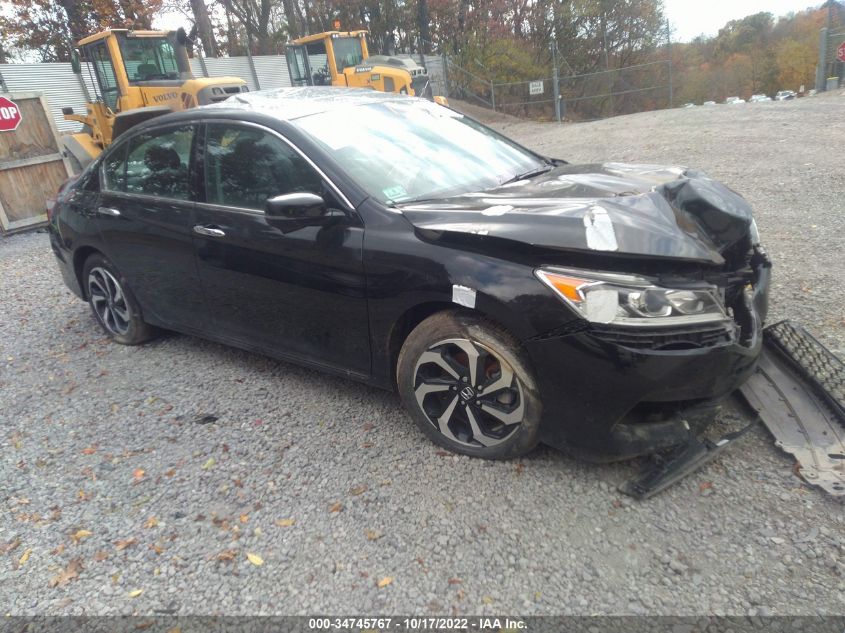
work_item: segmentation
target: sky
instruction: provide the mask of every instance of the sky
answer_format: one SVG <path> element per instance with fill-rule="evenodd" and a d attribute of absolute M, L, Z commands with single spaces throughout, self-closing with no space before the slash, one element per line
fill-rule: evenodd
<path fill-rule="evenodd" d="M 665 12 L 673 31 L 673 38 L 677 41 L 688 41 L 701 34 L 712 36 L 729 21 L 764 11 L 772 13 L 776 17 L 822 4 L 823 0 L 664 0 Z"/>

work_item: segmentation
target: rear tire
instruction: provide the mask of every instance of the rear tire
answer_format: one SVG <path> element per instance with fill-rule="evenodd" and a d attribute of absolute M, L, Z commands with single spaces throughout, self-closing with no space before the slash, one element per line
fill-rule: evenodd
<path fill-rule="evenodd" d="M 501 327 L 470 313 L 455 311 L 445 311 L 431 316 L 415 328 L 407 338 L 400 352 L 397 367 L 397 385 L 403 404 L 420 429 L 437 444 L 453 452 L 488 459 L 507 459 L 521 456 L 534 448 L 539 440 L 539 429 L 542 409 L 535 379 L 517 340 Z"/>
<path fill-rule="evenodd" d="M 99 324 L 110 338 L 116 342 L 125 345 L 138 345 L 154 337 L 156 332 L 154 328 L 143 321 L 140 308 L 125 280 L 113 264 L 101 254 L 92 254 L 85 262 L 83 268 L 82 281 L 93 313 Z"/>

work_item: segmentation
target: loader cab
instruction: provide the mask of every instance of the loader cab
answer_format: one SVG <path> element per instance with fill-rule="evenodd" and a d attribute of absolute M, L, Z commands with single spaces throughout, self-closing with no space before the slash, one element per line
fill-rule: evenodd
<path fill-rule="evenodd" d="M 362 63 L 369 55 L 366 40 L 366 31 L 341 32 L 331 31 L 301 38 L 288 45 L 286 55 L 291 79 L 293 86 L 347 86 L 347 81 L 344 71 L 348 68 L 354 68 Z"/>

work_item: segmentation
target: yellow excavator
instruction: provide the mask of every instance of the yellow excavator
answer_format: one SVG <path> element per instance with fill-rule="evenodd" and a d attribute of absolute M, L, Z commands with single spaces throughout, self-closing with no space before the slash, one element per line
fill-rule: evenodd
<path fill-rule="evenodd" d="M 86 104 L 86 114 L 75 114 L 72 108 L 63 108 L 64 119 L 83 123 L 83 131 L 63 137 L 65 148 L 76 170 L 83 168 L 124 131 L 143 121 L 165 113 L 221 101 L 236 93 L 248 91 L 245 80 L 235 77 L 196 78 L 192 74 L 187 53 L 189 38 L 183 28 L 176 31 L 152 31 L 113 29 L 92 35 L 80 41 L 72 62 L 74 72 L 81 74 L 84 61 L 95 91 L 94 99 Z"/>
<path fill-rule="evenodd" d="M 399 93 L 422 97 L 447 105 L 445 97 L 433 96 L 430 79 L 425 69 L 411 59 L 379 55 L 369 56 L 366 30 L 347 31 L 333 30 L 299 38 L 286 45 L 286 55 L 292 86 L 334 86 L 371 88 L 379 91 Z M 340 25 L 336 20 L 334 28 L 339 29 Z"/>

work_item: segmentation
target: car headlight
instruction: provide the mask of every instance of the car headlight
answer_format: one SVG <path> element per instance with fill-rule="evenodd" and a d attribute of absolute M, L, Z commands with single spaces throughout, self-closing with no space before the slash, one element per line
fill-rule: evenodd
<path fill-rule="evenodd" d="M 718 290 L 715 286 L 702 284 L 693 288 L 671 288 L 659 286 L 649 279 L 631 275 L 556 268 L 544 268 L 535 271 L 536 276 L 585 319 L 591 322 L 627 326 L 673 326 L 697 323 L 722 321 L 728 319 Z"/>

